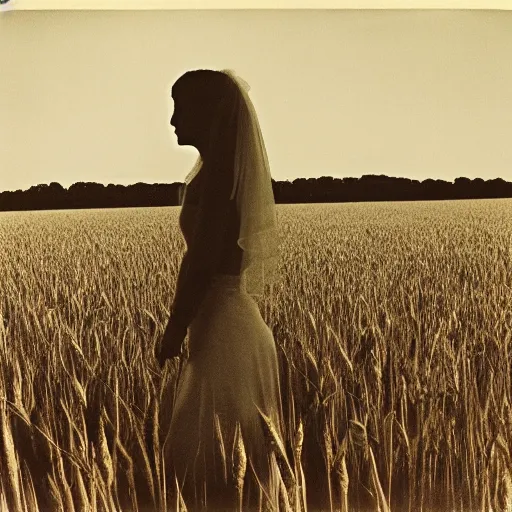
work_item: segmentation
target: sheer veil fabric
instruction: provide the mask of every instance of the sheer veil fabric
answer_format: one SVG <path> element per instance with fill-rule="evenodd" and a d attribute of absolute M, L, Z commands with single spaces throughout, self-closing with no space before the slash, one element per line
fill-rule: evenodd
<path fill-rule="evenodd" d="M 279 257 L 279 233 L 277 227 L 277 215 L 272 185 L 269 161 L 258 118 L 252 101 L 249 95 L 250 86 L 230 68 L 221 72 L 230 77 L 234 87 L 227 88 L 224 96 L 219 103 L 217 114 L 210 130 L 211 159 L 214 165 L 229 165 L 230 163 L 215 161 L 215 155 L 219 154 L 217 148 L 224 143 L 225 134 L 234 127 L 236 131 L 233 168 L 234 180 L 231 198 L 236 200 L 238 214 L 240 219 L 240 229 L 238 244 L 244 251 L 241 270 L 247 291 L 252 296 L 263 296 L 266 284 L 271 286 L 276 282 Z M 200 155 L 185 181 L 186 186 L 200 172 L 203 162 Z"/>
<path fill-rule="evenodd" d="M 233 510 L 222 505 L 226 496 L 234 506 L 232 494 L 224 494 L 227 481 L 233 482 L 233 461 L 241 461 L 236 449 L 236 431 L 241 434 L 247 459 L 244 481 L 244 510 L 258 510 L 264 491 L 272 503 L 277 504 L 280 483 L 277 465 L 265 439 L 258 408 L 270 418 L 277 433 L 283 438 L 283 419 L 277 350 L 272 331 L 264 321 L 254 297 L 262 295 L 266 285 L 272 285 L 277 275 L 278 243 L 277 221 L 268 160 L 256 113 L 248 94 L 249 86 L 231 70 L 222 70 L 228 77 L 225 93 L 219 103 L 209 137 L 210 146 L 209 165 L 233 165 L 234 178 L 230 199 L 235 199 L 240 221 L 240 230 L 237 243 L 244 251 L 240 276 L 217 274 L 189 327 L 188 334 L 189 355 L 179 376 L 169 432 L 164 447 L 165 458 L 169 454 L 174 466 L 177 486 L 195 503 L 216 503 L 220 510 Z M 202 190 L 196 215 L 201 215 L 201 201 L 208 201 L 208 192 L 216 189 L 213 174 L 206 172 L 200 183 Z M 191 233 L 195 208 L 184 212 L 182 207 L 181 220 L 182 232 L 190 222 Z M 185 180 L 186 187 L 201 170 L 203 162 L 200 156 Z M 231 152 L 216 151 L 219 145 L 234 143 Z"/>

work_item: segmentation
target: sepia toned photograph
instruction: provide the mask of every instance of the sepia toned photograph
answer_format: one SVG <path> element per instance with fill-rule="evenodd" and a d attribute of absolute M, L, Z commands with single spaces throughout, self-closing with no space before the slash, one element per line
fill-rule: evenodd
<path fill-rule="evenodd" d="M 30 8 L 20 0 L 0 0 L 0 512 L 228 511 L 289 512 L 512 512 L 512 9 L 484 8 L 186 9 L 134 8 Z"/>

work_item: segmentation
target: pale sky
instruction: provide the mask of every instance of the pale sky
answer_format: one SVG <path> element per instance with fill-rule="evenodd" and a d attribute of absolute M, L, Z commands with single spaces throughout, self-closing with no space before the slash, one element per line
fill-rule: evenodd
<path fill-rule="evenodd" d="M 512 179 L 512 11 L 360 10 L 199 10 L 193 11 L 11 11 L 0 14 L 0 190 L 26 189 L 35 184 L 56 181 L 67 187 L 78 180 L 109 184 L 182 182 L 196 160 L 196 149 L 178 146 L 169 121 L 172 114 L 171 85 L 184 71 L 199 68 L 232 68 L 251 85 L 250 93 L 258 113 L 274 180 L 324 176 L 349 177 L 377 174 L 418 179 L 437 178 L 452 181 L 457 176 Z"/>

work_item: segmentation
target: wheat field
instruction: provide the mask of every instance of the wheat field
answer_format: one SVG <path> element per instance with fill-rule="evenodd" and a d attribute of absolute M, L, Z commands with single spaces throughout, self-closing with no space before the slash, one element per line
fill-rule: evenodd
<path fill-rule="evenodd" d="M 512 343 L 512 199 L 456 201 L 289 205 L 277 205 L 281 238 L 281 276 L 271 293 L 258 301 L 263 317 L 273 330 L 278 348 L 286 429 L 284 439 L 273 442 L 283 475 L 280 510 L 403 511 L 512 511 Z M 161 450 L 172 407 L 177 371 L 176 361 L 160 371 L 152 353 L 165 328 L 184 245 L 177 223 L 179 207 L 160 208 L 0 213 L 0 511 L 182 510 L 185 504 L 167 482 Z M 244 467 L 243 452 L 238 451 L 237 467 Z"/>

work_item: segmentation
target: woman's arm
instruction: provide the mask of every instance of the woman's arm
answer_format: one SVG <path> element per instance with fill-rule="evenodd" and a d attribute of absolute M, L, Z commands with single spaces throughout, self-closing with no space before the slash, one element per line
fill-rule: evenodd
<path fill-rule="evenodd" d="M 175 291 L 173 302 L 171 308 L 171 319 L 176 322 L 180 324 L 179 311 L 176 311 L 176 304 L 178 300 L 183 294 L 184 285 L 189 265 L 188 251 L 186 251 L 182 259 L 178 274 Z"/>

